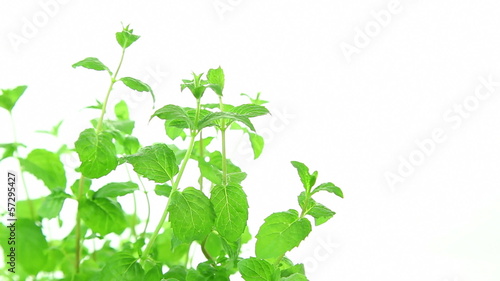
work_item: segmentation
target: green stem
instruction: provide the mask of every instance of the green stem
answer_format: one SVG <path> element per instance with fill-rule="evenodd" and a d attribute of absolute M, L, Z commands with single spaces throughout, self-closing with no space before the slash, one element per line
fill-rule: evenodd
<path fill-rule="evenodd" d="M 143 191 L 143 192 L 145 195 L 147 203 L 147 217 L 145 223 L 144 229 L 142 235 L 142 237 L 145 237 L 145 235 L 147 228 L 149 224 L 151 211 L 151 207 L 149 198 L 148 193 L 140 176 L 136 173 L 137 176 Z"/>
<path fill-rule="evenodd" d="M 30 211 L 30 213 L 32 220 L 36 220 L 36 217 L 32 200 L 30 198 L 28 191 L 27 186 L 24 175 L 24 170 L 22 167 L 21 162 L 19 156 L 18 148 L 19 147 L 15 146 L 14 155 L 16 159 L 18 159 L 19 163 L 21 180 L 22 180 L 22 184 L 26 197 Z M 13 137 L 14 143 L 16 146 L 18 142 L 17 139 L 17 133 L 15 127 L 15 122 L 12 114 L 10 111 L 10 115 L 12 127 Z"/>
<path fill-rule="evenodd" d="M 103 124 L 104 116 L 106 112 L 106 109 L 110 94 L 112 90 L 113 86 L 116 82 L 116 78 L 122 65 L 125 53 L 125 48 L 122 48 L 122 51 L 119 63 L 116 70 L 114 74 L 111 78 L 111 81 L 106 94 L 101 111 L 101 115 L 100 115 L 96 129 L 96 133 L 99 134 L 103 129 Z M 79 272 L 80 258 L 80 241 L 81 223 L 79 211 L 77 209 L 76 224 L 76 246 L 77 246 L 76 250 L 77 252 L 75 256 L 75 272 L 77 273 Z M 78 202 L 81 200 L 83 193 L 83 185 L 84 177 L 85 176 L 81 175 L 79 183 Z"/>
<path fill-rule="evenodd" d="M 161 218 L 150 239 L 142 255 L 142 259 L 144 262 L 147 258 L 151 250 L 155 240 L 159 233 L 167 217 L 171 201 L 170 199 L 174 192 L 178 190 L 178 187 L 183 174 L 187 163 L 191 155 L 194 145 L 194 141 L 197 133 L 192 132 L 190 142 L 185 156 L 183 160 L 177 176 L 175 181 L 172 185 L 172 189 L 168 201 Z"/>
<path fill-rule="evenodd" d="M 222 153 L 222 181 L 223 185 L 227 185 L 227 165 L 226 144 L 226 124 L 224 119 L 222 119 L 221 124 L 221 129 L 220 127 L 221 132 L 222 144 L 221 143 L 222 149 L 221 147 Z M 219 98 L 220 110 L 223 111 L 223 105 L 222 98 L 220 95 Z"/>
<path fill-rule="evenodd" d="M 137 213 L 137 201 L 135 193 L 132 193 L 133 197 L 133 210 L 134 208 L 132 220 L 130 237 L 134 237 L 136 241 L 138 239 L 137 234 L 135 229 Z M 132 182 L 132 179 L 128 168 L 125 164 L 125 167 L 129 181 Z"/>
<path fill-rule="evenodd" d="M 199 154 L 200 152 L 199 158 L 200 156 L 199 161 L 204 161 L 204 153 L 203 138 L 202 133 L 200 130 L 199 141 Z M 203 177 L 201 169 L 201 165 L 200 168 L 200 175 L 198 181 L 199 182 L 200 190 L 203 191 Z"/>

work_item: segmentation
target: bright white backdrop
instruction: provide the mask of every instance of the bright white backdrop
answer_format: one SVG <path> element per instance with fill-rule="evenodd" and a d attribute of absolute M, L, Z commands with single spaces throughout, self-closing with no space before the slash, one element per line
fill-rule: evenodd
<path fill-rule="evenodd" d="M 19 139 L 26 143 L 55 149 L 62 143 L 72 144 L 80 131 L 89 126 L 84 120 L 95 117 L 95 112 L 80 109 L 103 97 L 108 81 L 102 73 L 72 69 L 70 64 L 93 55 L 115 68 L 120 51 L 113 34 L 121 28 L 120 22 L 131 25 L 142 38 L 129 49 L 121 74 L 136 77 L 150 83 L 156 93 L 158 107 L 168 103 L 189 103 L 189 93 L 179 93 L 180 79 L 222 65 L 226 74 L 226 102 L 245 102 L 238 94 L 262 92 L 262 98 L 269 100 L 273 115 L 259 120 L 256 127 L 266 136 L 267 143 L 262 157 L 252 162 L 245 139 L 234 136 L 236 145 L 229 154 L 249 175 L 245 183 L 251 206 L 250 228 L 254 234 L 267 214 L 297 207 L 296 196 L 300 191 L 300 183 L 289 160 L 298 160 L 319 171 L 319 181 L 332 181 L 344 189 L 345 200 L 338 200 L 326 195 L 320 200 L 338 213 L 333 220 L 315 229 L 309 238 L 289 255 L 295 261 L 305 263 L 311 280 L 368 281 L 500 281 L 500 172 L 500 110 L 500 31 L 500 2 L 491 0 L 467 1 L 368 1 L 364 0 L 314 1 L 211 0 L 185 1 L 1 1 L 0 6 L 0 88 L 12 88 L 19 85 L 30 86 L 14 111 Z M 164 140 L 161 122 L 146 123 L 153 109 L 151 98 L 117 87 L 111 102 L 126 99 L 133 109 L 132 115 L 144 129 L 137 134 L 145 145 Z M 12 141 L 11 124 L 4 110 L 0 114 L 1 126 L 0 143 Z M 48 129 L 62 119 L 67 119 L 61 128 L 61 140 L 33 133 L 37 129 Z M 16 168 L 14 161 L 3 161 L 0 165 L 1 170 Z M 47 190 L 33 190 L 32 197 L 47 194 Z M 162 212 L 164 202 L 155 202 L 156 213 Z M 70 214 L 74 207 L 67 203 L 65 210 Z M 67 165 L 76 165 L 71 159 L 63 159 Z M 119 171 L 110 177 L 124 176 Z"/>

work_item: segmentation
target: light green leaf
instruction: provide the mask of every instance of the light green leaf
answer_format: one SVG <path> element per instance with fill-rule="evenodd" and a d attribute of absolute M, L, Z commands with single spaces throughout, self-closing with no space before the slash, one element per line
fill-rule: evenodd
<path fill-rule="evenodd" d="M 35 132 L 49 134 L 54 136 L 57 137 L 59 133 L 59 129 L 62 124 L 64 120 L 61 120 L 60 122 L 53 127 L 50 131 L 44 130 L 38 130 Z"/>
<path fill-rule="evenodd" d="M 231 109 L 230 112 L 231 112 L 248 117 L 255 117 L 265 115 L 270 113 L 268 109 L 265 107 L 260 105 L 250 104 L 242 104 L 244 105 L 237 106 Z"/>
<path fill-rule="evenodd" d="M 20 163 L 24 170 L 32 174 L 37 178 L 43 181 L 48 188 L 52 190 L 56 188 L 66 188 L 66 176 L 64 168 L 62 163 L 59 158 L 58 154 L 42 149 L 35 149 L 29 153 L 26 159 L 20 159 Z"/>
<path fill-rule="evenodd" d="M 312 188 L 311 180 L 311 176 L 309 172 L 309 168 L 304 164 L 300 162 L 296 161 L 291 161 L 292 165 L 296 168 L 299 175 L 301 181 L 306 191 L 310 191 L 311 186 Z"/>
<path fill-rule="evenodd" d="M 3 148 L 4 150 L 2 157 L 1 156 L 0 161 L 2 160 L 13 156 L 18 147 L 25 147 L 27 146 L 21 143 L 2 143 L 4 144 L 0 144 L 0 148 Z"/>
<path fill-rule="evenodd" d="M 21 219 L 19 218 L 33 219 L 33 215 L 37 218 L 34 218 L 38 220 L 37 216 L 42 205 L 45 199 L 44 197 L 40 197 L 42 198 L 31 199 L 30 201 L 26 200 L 17 201 L 16 204 L 16 218 Z M 32 215 L 31 208 L 33 208 L 33 213 Z"/>
<path fill-rule="evenodd" d="M 82 183 L 82 195 L 86 196 L 85 195 L 90 189 L 92 182 L 90 179 L 86 178 L 84 178 Z M 74 196 L 78 198 L 79 196 L 78 192 L 79 194 L 80 179 L 77 179 L 70 188 L 71 189 Z"/>
<path fill-rule="evenodd" d="M 116 116 L 118 120 L 129 120 L 129 110 L 127 105 L 125 101 L 123 100 L 122 100 L 116 104 L 114 108 L 115 116 Z"/>
<path fill-rule="evenodd" d="M 106 120 L 105 122 L 104 120 L 105 128 L 112 130 L 121 132 L 122 134 L 131 135 L 133 130 L 135 126 L 135 121 L 129 120 Z"/>
<path fill-rule="evenodd" d="M 193 122 L 187 113 L 185 109 L 176 105 L 169 104 L 155 111 L 155 113 L 151 116 L 150 121 L 154 116 L 167 121 L 169 125 L 167 125 L 183 129 L 184 128 L 194 128 Z M 172 122 L 175 122 L 173 126 Z"/>
<path fill-rule="evenodd" d="M 163 183 L 173 178 L 178 173 L 179 169 L 176 163 L 176 158 L 173 152 L 166 144 L 160 143 L 140 149 L 138 153 L 125 157 L 127 162 L 133 165 L 135 171 L 139 174 L 158 183 Z"/>
<path fill-rule="evenodd" d="M 112 197 L 123 196 L 127 194 L 132 193 L 137 190 L 138 190 L 138 185 L 135 183 L 130 181 L 128 182 L 117 182 L 109 183 L 102 187 L 94 193 L 94 198 L 101 198 Z"/>
<path fill-rule="evenodd" d="M 201 99 L 206 89 L 206 81 L 205 81 L 200 78 L 204 75 L 202 73 L 198 75 L 192 72 L 193 78 L 192 80 L 182 79 L 183 83 L 181 85 L 181 92 L 186 88 L 188 88 L 196 99 Z"/>
<path fill-rule="evenodd" d="M 138 35 L 133 34 L 133 29 L 129 29 L 129 26 L 125 26 L 122 31 L 116 33 L 116 39 L 120 46 L 124 49 L 129 47 L 129 46 L 140 38 L 140 36 Z"/>
<path fill-rule="evenodd" d="M 215 215 L 210 201 L 203 192 L 192 187 L 188 187 L 182 192 L 175 191 L 171 198 L 169 209 L 170 214 L 169 219 L 172 225 L 173 230 L 176 237 L 185 242 L 189 242 L 202 239 L 211 231 L 214 223 Z"/>
<path fill-rule="evenodd" d="M 279 272 L 275 267 L 268 262 L 262 259 L 254 258 L 242 259 L 238 264 L 238 269 L 242 276 L 245 281 L 278 281 L 280 277 Z"/>
<path fill-rule="evenodd" d="M 187 243 L 183 243 L 175 247 L 173 245 L 172 241 L 174 237 L 173 231 L 169 223 L 167 222 L 165 227 L 163 233 L 159 234 L 154 244 L 152 252 L 152 256 L 154 260 L 162 263 L 167 265 L 168 267 L 172 267 L 178 265 L 183 265 L 186 260 L 187 260 L 190 247 L 191 244 Z"/>
<path fill-rule="evenodd" d="M 120 204 L 118 202 L 105 198 L 97 198 L 94 200 L 87 200 L 87 199 L 80 201 L 78 208 L 80 216 L 87 226 L 97 233 L 104 235 L 112 232 L 120 235 L 127 226 L 127 222 L 123 211 Z"/>
<path fill-rule="evenodd" d="M 137 261 L 138 259 L 130 254 L 123 252 L 119 252 L 112 256 L 109 261 L 107 261 L 106 265 L 102 270 L 101 276 L 101 280 L 111 280 L 130 281 L 134 281 L 143 280 L 145 274 L 143 269 Z"/>
<path fill-rule="evenodd" d="M 260 105 L 268 103 L 268 101 L 262 100 L 260 98 L 260 94 L 262 93 L 258 92 L 255 99 L 254 99 L 247 94 L 243 93 L 239 95 L 244 96 L 246 96 L 250 100 L 252 104 Z"/>
<path fill-rule="evenodd" d="M 274 213 L 266 218 L 264 223 L 260 228 L 258 233 L 256 236 L 257 240 L 256 245 L 256 256 L 263 259 L 280 257 L 284 254 L 300 244 L 300 242 L 306 238 L 312 229 L 310 222 L 305 218 L 299 218 L 297 211 L 293 210 L 285 212 Z"/>
<path fill-rule="evenodd" d="M 326 222 L 333 217 L 336 213 L 331 210 L 325 206 L 321 204 L 316 202 L 316 204 L 309 210 L 308 215 L 311 215 L 315 220 L 315 225 L 318 226 Z"/>
<path fill-rule="evenodd" d="M 144 281 L 155 281 L 162 280 L 163 274 L 160 266 L 158 265 L 156 265 L 147 272 L 144 278 Z"/>
<path fill-rule="evenodd" d="M 71 196 L 61 191 L 59 191 L 51 194 L 46 197 L 45 198 L 39 210 L 38 209 L 38 214 L 42 217 L 50 219 L 58 216 L 63 206 L 65 199 L 70 198 Z"/>
<path fill-rule="evenodd" d="M 140 148 L 140 144 L 137 138 L 132 136 L 125 136 L 122 143 L 123 147 L 124 153 L 128 155 L 137 153 Z"/>
<path fill-rule="evenodd" d="M 111 72 L 108 67 L 103 64 L 98 58 L 92 57 L 88 57 L 72 65 L 73 68 L 79 67 L 83 67 L 89 69 L 99 71 L 107 71 L 110 75 L 111 73 Z"/>
<path fill-rule="evenodd" d="M 85 129 L 80 135 L 78 139 L 75 143 L 75 149 L 79 156 L 82 165 L 79 168 L 80 172 L 86 177 L 91 178 L 99 178 L 108 174 L 117 167 L 118 163 L 115 147 L 112 141 L 112 135 L 107 132 L 96 133 L 94 129 Z"/>
<path fill-rule="evenodd" d="M 157 195 L 162 196 L 169 197 L 172 189 L 172 186 L 171 186 L 167 184 L 163 184 L 159 185 L 158 184 L 155 186 L 155 190 L 154 190 Z"/>
<path fill-rule="evenodd" d="M 241 115 L 231 112 L 214 112 L 209 114 L 203 118 L 198 122 L 198 128 L 199 130 L 206 127 L 215 126 L 219 126 L 216 122 L 225 119 L 227 123 L 226 122 L 226 126 L 228 126 L 233 122 L 235 121 L 240 122 L 249 128 L 253 131 L 255 131 L 255 129 L 253 125 L 247 116 L 243 115 Z"/>
<path fill-rule="evenodd" d="M 27 88 L 27 86 L 19 86 L 13 89 L 2 89 L 2 95 L 0 95 L 0 107 L 4 108 L 10 112 L 11 112 L 18 100 L 23 94 Z"/>
<path fill-rule="evenodd" d="M 248 132 L 249 139 L 254 153 L 254 159 L 257 159 L 261 154 L 263 150 L 264 146 L 264 138 L 261 136 L 257 134 L 250 132 Z"/>
<path fill-rule="evenodd" d="M 210 69 L 207 74 L 207 79 L 209 84 L 208 87 L 210 87 L 217 95 L 221 96 L 224 94 L 222 94 L 224 87 L 225 82 L 225 78 L 223 70 L 220 66 L 219 68 L 215 69 Z"/>
<path fill-rule="evenodd" d="M 217 185 L 212 190 L 210 199 L 213 205 L 216 217 L 215 224 L 216 229 L 222 237 L 229 241 L 235 241 L 241 236 L 245 229 L 248 218 L 248 207 L 247 196 L 241 187 L 229 185 L 227 186 Z"/>
<path fill-rule="evenodd" d="M 332 193 L 342 198 L 344 198 L 344 196 L 342 190 L 331 182 L 327 182 L 329 183 L 324 183 L 315 188 L 312 192 L 312 194 L 314 194 L 320 191 L 326 191 L 330 193 Z"/>
<path fill-rule="evenodd" d="M 135 78 L 129 77 L 123 77 L 118 80 L 121 81 L 128 87 L 133 90 L 135 90 L 141 92 L 149 92 L 152 97 L 154 103 L 155 101 L 155 96 L 150 86 L 144 82 L 141 81 Z"/>
<path fill-rule="evenodd" d="M 179 137 L 183 140 L 185 140 L 187 136 L 187 134 L 185 133 L 183 128 L 180 128 L 169 126 L 170 121 L 167 121 L 163 124 L 165 124 L 165 131 L 167 136 L 172 140 L 174 140 Z"/>
<path fill-rule="evenodd" d="M 47 258 L 46 252 L 48 249 L 48 245 L 45 236 L 44 236 L 40 227 L 36 225 L 34 221 L 26 219 L 18 219 L 16 222 L 16 254 L 17 262 L 28 274 L 35 275 L 44 269 Z"/>
<path fill-rule="evenodd" d="M 303 274 L 301 273 L 295 273 L 291 275 L 290 276 L 281 278 L 280 281 L 308 281 L 307 277 Z"/>

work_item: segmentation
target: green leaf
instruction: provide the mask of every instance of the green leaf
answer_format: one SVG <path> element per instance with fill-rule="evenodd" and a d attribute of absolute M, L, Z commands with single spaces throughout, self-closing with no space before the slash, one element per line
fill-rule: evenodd
<path fill-rule="evenodd" d="M 150 269 L 146 274 L 144 278 L 144 281 L 157 281 L 162 279 L 163 275 L 161 268 L 159 265 L 157 265 Z"/>
<path fill-rule="evenodd" d="M 129 110 L 127 105 L 125 101 L 123 100 L 122 100 L 116 104 L 114 108 L 115 116 L 116 116 L 118 120 L 129 120 Z"/>
<path fill-rule="evenodd" d="M 185 140 L 187 136 L 187 135 L 184 131 L 184 129 L 175 127 L 169 126 L 170 121 L 167 121 L 163 124 L 165 124 L 165 130 L 166 134 L 171 140 L 175 140 L 176 138 L 181 137 L 182 140 Z"/>
<path fill-rule="evenodd" d="M 86 178 L 84 178 L 82 184 L 82 194 L 85 195 L 90 189 L 92 182 L 90 179 Z M 80 179 L 77 179 L 70 188 L 71 189 L 74 196 L 78 198 L 79 196 L 79 191 Z"/>
<path fill-rule="evenodd" d="M 49 134 L 54 136 L 57 137 L 59 133 L 59 129 L 62 124 L 64 120 L 61 120 L 60 122 L 53 127 L 50 131 L 42 130 L 38 130 L 35 132 Z"/>
<path fill-rule="evenodd" d="M 238 269 L 242 276 L 245 281 L 278 281 L 280 277 L 279 271 L 272 265 L 268 262 L 262 259 L 254 258 L 242 259 L 238 264 Z"/>
<path fill-rule="evenodd" d="M 280 281 L 308 281 L 307 277 L 303 274 L 299 273 L 295 273 L 291 275 L 290 276 L 281 278 Z"/>
<path fill-rule="evenodd" d="M 18 100 L 23 94 L 27 88 L 27 86 L 19 86 L 13 89 L 2 89 L 2 95 L 0 95 L 0 107 L 1 107 L 11 112 Z"/>
<path fill-rule="evenodd" d="M 184 128 L 190 128 L 190 129 L 194 128 L 193 122 L 187 113 L 185 109 L 176 105 L 169 104 L 155 111 L 155 113 L 151 116 L 150 121 L 153 117 L 157 117 L 166 121 L 169 122 L 169 126 L 173 126 L 170 123 L 175 122 L 175 127 L 183 129 Z"/>
<path fill-rule="evenodd" d="M 133 29 L 129 29 L 129 26 L 125 26 L 122 31 L 116 33 L 116 39 L 120 46 L 124 49 L 129 47 L 129 46 L 140 38 L 140 36 L 138 35 L 133 34 Z"/>
<path fill-rule="evenodd" d="M 261 136 L 257 134 L 250 132 L 248 132 L 249 139 L 254 153 L 254 159 L 257 159 L 261 154 L 263 150 L 264 146 L 264 138 Z"/>
<path fill-rule="evenodd" d="M 108 67 L 103 64 L 98 58 L 93 57 L 89 57 L 72 65 L 73 68 L 79 67 L 83 67 L 89 69 L 99 71 L 107 71 L 110 75 L 111 73 L 111 72 Z"/>
<path fill-rule="evenodd" d="M 138 190 L 138 185 L 135 183 L 130 181 L 128 182 L 117 182 L 109 183 L 102 187 L 94 193 L 94 198 L 101 198 L 112 197 L 123 196 L 127 194 L 132 193 L 137 190 Z"/>
<path fill-rule="evenodd" d="M 78 139 L 75 143 L 75 149 L 79 156 L 82 165 L 79 168 L 80 172 L 86 177 L 91 178 L 99 178 L 108 174 L 117 167 L 118 163 L 115 147 L 112 141 L 112 135 L 107 132 L 96 133 L 94 129 L 86 129 L 80 134 Z"/>
<path fill-rule="evenodd" d="M 158 185 L 158 183 L 155 187 L 155 193 L 160 196 L 164 196 L 169 197 L 172 189 L 172 186 L 165 184 Z"/>
<path fill-rule="evenodd" d="M 210 69 L 207 74 L 207 79 L 209 84 L 208 87 L 210 87 L 217 95 L 221 96 L 224 94 L 222 94 L 224 87 L 225 82 L 225 78 L 223 70 L 220 66 L 219 68 L 215 69 Z"/>
<path fill-rule="evenodd" d="M 332 193 L 342 198 L 344 198 L 344 196 L 342 190 L 331 182 L 327 182 L 329 183 L 324 183 L 316 187 L 312 192 L 312 194 L 314 194 L 320 191 L 326 191 L 330 193 Z"/>
<path fill-rule="evenodd" d="M 149 92 L 152 96 L 153 102 L 155 102 L 155 96 L 153 92 L 153 91 L 149 85 L 135 78 L 129 77 L 123 77 L 118 80 L 121 81 L 128 87 L 133 90 L 135 90 L 141 92 Z"/>
<path fill-rule="evenodd" d="M 185 267 L 183 266 L 174 266 L 168 269 L 170 270 L 166 273 L 165 273 L 163 277 L 166 278 L 167 281 L 175 281 L 173 280 L 181 281 L 185 281 L 186 275 L 187 275 L 187 271 Z"/>
<path fill-rule="evenodd" d="M 0 148 L 3 148 L 4 150 L 2 157 L 1 156 L 0 161 L 7 158 L 12 157 L 19 147 L 26 147 L 26 145 L 19 143 L 2 143 L 4 144 L 0 144 Z"/>
<path fill-rule="evenodd" d="M 140 144 L 137 138 L 132 136 L 125 136 L 122 143 L 123 147 L 124 153 L 128 155 L 137 153 L 140 148 Z"/>
<path fill-rule="evenodd" d="M 255 117 L 265 115 L 270 113 L 268 109 L 266 107 L 258 105 L 252 104 L 242 104 L 244 105 L 237 106 L 231 109 L 230 113 L 231 112 L 248 117 Z"/>
<path fill-rule="evenodd" d="M 138 259 L 131 255 L 123 252 L 119 252 L 112 256 L 110 260 L 106 264 L 106 266 L 102 269 L 101 280 L 111 280 L 130 281 L 134 281 L 143 280 L 145 274 L 143 269 L 137 261 Z"/>
<path fill-rule="evenodd" d="M 240 122 L 249 128 L 253 131 L 255 131 L 255 129 L 253 125 L 247 116 L 243 115 L 241 115 L 231 112 L 214 112 L 209 114 L 203 118 L 198 122 L 198 128 L 199 130 L 206 127 L 215 126 L 220 126 L 215 122 L 224 119 L 227 121 L 226 126 L 228 126 L 233 122 L 235 121 Z"/>
<path fill-rule="evenodd" d="M 46 251 L 48 250 L 48 245 L 45 236 L 44 236 L 40 227 L 36 225 L 34 221 L 26 219 L 19 219 L 15 222 L 16 228 L 16 254 L 17 262 L 25 271 L 31 275 L 36 275 L 44 269 L 47 259 Z"/>
<path fill-rule="evenodd" d="M 45 198 L 39 210 L 38 209 L 38 214 L 42 217 L 50 219 L 58 216 L 63 206 L 65 199 L 70 198 L 71 196 L 61 191 L 59 191 L 51 194 L 46 197 Z"/>
<path fill-rule="evenodd" d="M 118 202 L 105 198 L 97 198 L 94 200 L 82 200 L 79 204 L 78 208 L 80 216 L 87 226 L 97 233 L 104 235 L 113 232 L 119 234 L 127 227 L 127 222 L 123 210 Z"/>
<path fill-rule="evenodd" d="M 255 99 L 254 99 L 247 94 L 243 93 L 239 95 L 244 96 L 246 96 L 250 100 L 252 104 L 260 105 L 268 103 L 268 101 L 262 100 L 260 98 L 260 94 L 262 93 L 258 92 Z"/>
<path fill-rule="evenodd" d="M 217 234 L 213 232 L 210 232 L 204 242 L 204 248 L 210 256 L 214 258 L 215 259 L 219 257 L 220 256 L 224 256 L 225 254 L 222 243 L 222 238 Z"/>
<path fill-rule="evenodd" d="M 40 180 L 42 180 L 47 187 L 52 190 L 56 188 L 66 188 L 66 176 L 64 168 L 62 163 L 59 158 L 58 154 L 42 149 L 35 149 L 29 153 L 26 159 L 20 159 L 20 163 L 24 170 L 30 173 Z"/>
<path fill-rule="evenodd" d="M 96 100 L 96 103 L 98 104 L 94 105 L 85 107 L 85 108 L 92 109 L 102 110 L 103 106 L 102 102 L 101 102 L 98 100 Z"/>
<path fill-rule="evenodd" d="M 206 86 L 206 81 L 204 81 L 200 78 L 204 75 L 202 74 L 204 73 L 197 75 L 194 73 L 192 73 L 194 79 L 190 80 L 182 79 L 183 83 L 181 85 L 181 92 L 186 88 L 188 88 L 196 99 L 201 99 L 207 87 Z"/>
<path fill-rule="evenodd" d="M 229 185 L 228 186 L 216 185 L 211 192 L 211 201 L 216 215 L 215 226 L 216 229 L 222 237 L 229 241 L 235 241 L 241 236 L 245 229 L 248 218 L 248 207 L 247 196 L 241 187 Z"/>
<path fill-rule="evenodd" d="M 174 234 L 169 222 L 167 222 L 165 227 L 163 233 L 159 234 L 156 239 L 153 247 L 152 256 L 155 261 L 160 262 L 167 265 L 168 267 L 172 267 L 178 265 L 183 265 L 188 258 L 188 255 L 190 247 L 190 243 L 183 243 L 175 247 L 174 248 L 173 242 Z"/>
<path fill-rule="evenodd" d="M 297 211 L 293 210 L 286 211 L 272 214 L 266 218 L 264 223 L 260 228 L 258 233 L 256 236 L 257 240 L 256 245 L 256 256 L 263 259 L 280 257 L 284 254 L 300 244 L 300 242 L 306 238 L 312 229 L 310 222 L 305 218 L 299 218 Z"/>
<path fill-rule="evenodd" d="M 170 199 L 169 211 L 170 213 L 169 219 L 172 225 L 173 230 L 176 237 L 185 242 L 189 242 L 202 239 L 211 231 L 214 223 L 215 214 L 210 201 L 203 192 L 192 187 L 188 187 L 182 192 L 175 191 Z"/>
<path fill-rule="evenodd" d="M 128 135 L 132 134 L 132 132 L 135 126 L 135 121 L 129 120 L 106 120 L 105 122 L 104 120 L 105 128 L 112 130 L 122 132 L 120 133 Z"/>
<path fill-rule="evenodd" d="M 33 219 L 33 215 L 36 216 L 39 212 L 40 208 L 46 198 L 43 197 L 35 199 L 31 199 L 30 201 L 26 200 L 17 201 L 16 204 L 16 218 L 21 219 L 19 218 Z M 31 207 L 33 208 L 33 214 L 32 216 Z"/>
<path fill-rule="evenodd" d="M 311 187 L 312 187 L 311 182 L 311 176 L 309 172 L 309 168 L 304 164 L 300 162 L 296 161 L 291 161 L 292 165 L 297 169 L 300 179 L 306 191 L 309 192 Z"/>
<path fill-rule="evenodd" d="M 316 202 L 314 206 L 309 210 L 308 215 L 311 215 L 315 220 L 315 225 L 318 226 L 326 222 L 333 217 L 336 213 L 331 210 L 325 206 L 321 204 Z"/>
<path fill-rule="evenodd" d="M 127 162 L 133 165 L 134 171 L 143 176 L 158 183 L 163 183 L 173 178 L 178 173 L 179 169 L 176 163 L 176 158 L 173 152 L 166 144 L 160 143 L 140 149 L 138 153 L 125 157 Z"/>

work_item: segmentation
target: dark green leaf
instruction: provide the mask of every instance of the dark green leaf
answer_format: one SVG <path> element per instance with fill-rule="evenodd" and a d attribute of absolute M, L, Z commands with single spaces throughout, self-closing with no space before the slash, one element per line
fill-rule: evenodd
<path fill-rule="evenodd" d="M 119 252 L 112 256 L 110 260 L 106 262 L 106 266 L 102 269 L 101 280 L 111 280 L 130 281 L 134 281 L 143 280 L 145 274 L 143 269 L 137 261 L 137 258 L 127 253 Z"/>
<path fill-rule="evenodd" d="M 19 219 L 15 222 L 16 228 L 16 254 L 17 262 L 28 274 L 35 275 L 44 269 L 47 259 L 46 251 L 48 250 L 48 245 L 45 236 L 44 236 L 40 227 L 36 225 L 34 221 L 26 219 Z"/>
<path fill-rule="evenodd" d="M 133 165 L 135 171 L 139 174 L 158 183 L 163 183 L 173 178 L 179 172 L 174 153 L 166 144 L 160 143 L 140 149 L 138 153 L 125 157 L 127 162 Z"/>
<path fill-rule="evenodd" d="M 127 222 L 123 210 L 118 202 L 105 198 L 97 198 L 94 200 L 84 200 L 80 202 L 78 208 L 80 216 L 87 226 L 91 228 L 95 232 L 104 235 L 113 232 L 119 234 L 127 227 Z"/>
<path fill-rule="evenodd" d="M 92 178 L 99 178 L 108 174 L 115 169 L 118 164 L 115 147 L 112 141 L 112 135 L 107 132 L 96 133 L 94 129 L 85 129 L 80 135 L 78 139 L 75 143 L 75 148 L 81 162 L 80 171 L 85 177 Z"/>
<path fill-rule="evenodd" d="M 293 210 L 285 212 L 274 213 L 266 218 L 264 223 L 260 228 L 258 233 L 256 236 L 257 240 L 256 245 L 256 256 L 263 259 L 280 257 L 284 254 L 300 244 L 300 242 L 306 238 L 312 229 L 309 221 L 305 218 L 299 218 L 297 211 Z"/>
<path fill-rule="evenodd" d="M 18 100 L 23 94 L 27 88 L 27 86 L 19 86 L 13 89 L 2 89 L 2 95 L 0 95 L 0 107 L 4 108 L 10 112 L 11 112 Z"/>
<path fill-rule="evenodd" d="M 94 57 L 89 57 L 72 65 L 73 68 L 80 67 L 78 66 L 93 70 L 100 71 L 104 71 L 104 70 L 111 74 L 111 72 L 108 67 L 103 64 L 100 60 Z"/>
<path fill-rule="evenodd" d="M 160 196 L 164 196 L 169 197 L 172 189 L 172 186 L 165 184 L 158 185 L 158 183 L 155 187 L 155 193 Z"/>
<path fill-rule="evenodd" d="M 116 116 L 118 120 L 129 120 L 129 110 L 127 105 L 125 101 L 123 100 L 122 100 L 116 104 L 114 108 L 114 111 Z"/>
<path fill-rule="evenodd" d="M 153 91 L 149 85 L 135 78 L 129 77 L 123 77 L 119 79 L 119 80 L 123 82 L 126 86 L 133 90 L 135 90 L 141 92 L 149 92 L 152 96 L 153 102 L 155 102 L 155 97 Z"/>
<path fill-rule="evenodd" d="M 181 192 L 175 191 L 170 199 L 169 211 L 170 213 L 169 219 L 172 225 L 175 236 L 182 241 L 189 242 L 202 239 L 211 231 L 214 223 L 215 214 L 210 201 L 201 191 L 191 187 L 189 187 Z"/>
<path fill-rule="evenodd" d="M 210 69 L 207 74 L 207 78 L 209 85 L 208 85 L 217 95 L 221 96 L 224 94 L 222 94 L 224 87 L 225 82 L 225 78 L 223 70 L 220 66 L 219 68 L 215 69 Z"/>
<path fill-rule="evenodd" d="M 122 31 L 116 33 L 116 39 L 120 46 L 125 49 L 129 47 L 129 46 L 140 38 L 140 36 L 138 35 L 133 34 L 133 29 L 129 29 L 129 26 L 125 27 L 124 27 Z"/>
<path fill-rule="evenodd" d="M 216 185 L 211 192 L 211 201 L 216 215 L 215 226 L 216 229 L 222 237 L 229 241 L 235 241 L 241 236 L 245 229 L 248 218 L 248 207 L 247 196 L 241 187 L 229 185 L 228 186 Z"/>
<path fill-rule="evenodd" d="M 320 191 L 326 191 L 330 193 L 332 193 L 342 198 L 344 198 L 344 196 L 342 190 L 331 182 L 327 182 L 329 183 L 324 183 L 315 188 L 312 192 L 312 194 L 316 193 Z"/>
<path fill-rule="evenodd" d="M 59 191 L 60 192 L 55 192 L 47 196 L 43 202 L 39 210 L 38 209 L 38 214 L 42 217 L 50 219 L 58 216 L 63 206 L 65 199 L 70 198 L 71 196 L 63 192 Z"/>
<path fill-rule="evenodd" d="M 64 167 L 57 154 L 43 149 L 35 149 L 29 153 L 26 159 L 20 159 L 20 163 L 24 170 L 32 174 L 37 178 L 43 181 L 48 188 L 52 190 L 56 188 L 66 188 L 66 177 Z"/>
<path fill-rule="evenodd" d="M 99 189 L 100 190 L 97 190 L 93 197 L 96 198 L 101 198 L 112 197 L 123 196 L 127 194 L 132 193 L 137 190 L 138 190 L 138 186 L 136 183 L 132 182 L 128 181 L 130 182 L 115 182 L 107 184 Z"/>
<path fill-rule="evenodd" d="M 242 276 L 245 281 L 278 281 L 280 277 L 279 271 L 272 265 L 268 262 L 262 259 L 254 258 L 250 258 L 242 260 L 238 263 L 238 269 Z"/>
<path fill-rule="evenodd" d="M 252 104 L 242 104 L 244 105 L 237 106 L 232 109 L 231 108 L 231 112 L 248 117 L 255 117 L 265 115 L 270 113 L 266 107 L 258 105 Z"/>
<path fill-rule="evenodd" d="M 240 122 L 249 128 L 253 131 L 255 131 L 255 129 L 253 125 L 247 116 L 234 113 L 230 112 L 214 112 L 209 114 L 200 120 L 198 124 L 198 129 L 201 129 L 206 127 L 215 126 L 219 126 L 216 122 L 225 119 L 227 123 L 226 122 L 226 126 L 228 126 L 233 122 L 235 121 Z"/>

